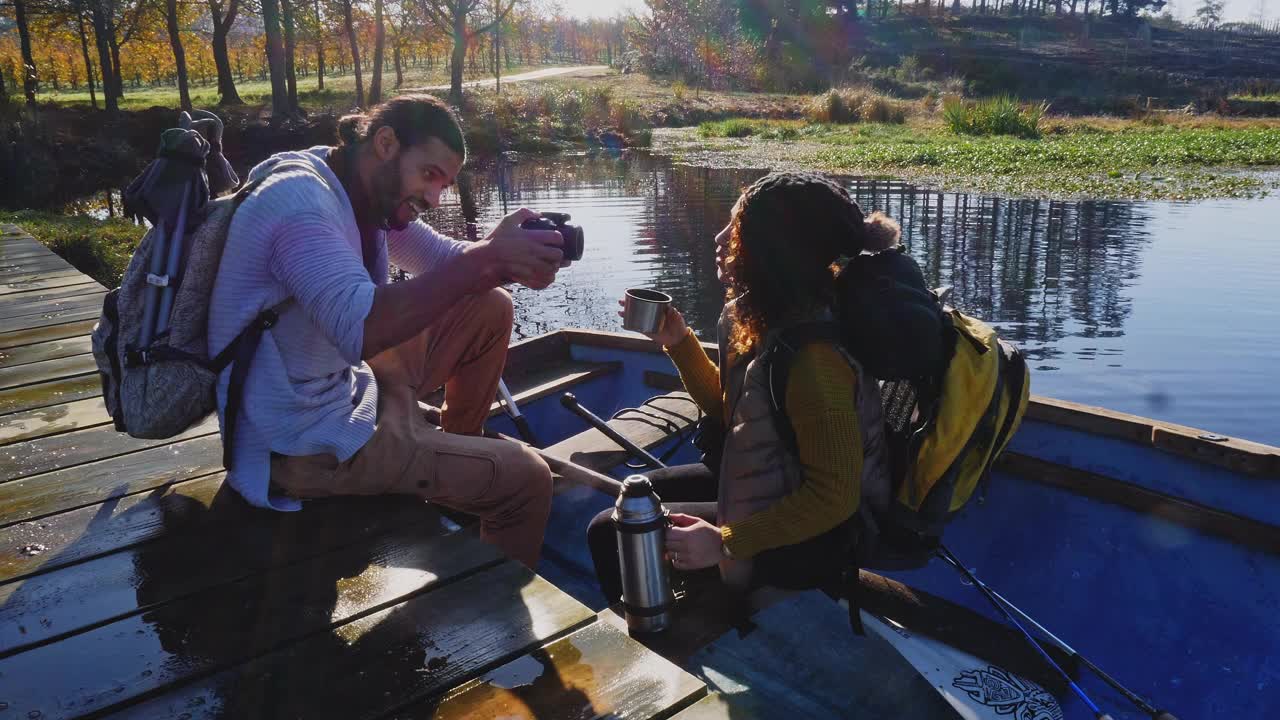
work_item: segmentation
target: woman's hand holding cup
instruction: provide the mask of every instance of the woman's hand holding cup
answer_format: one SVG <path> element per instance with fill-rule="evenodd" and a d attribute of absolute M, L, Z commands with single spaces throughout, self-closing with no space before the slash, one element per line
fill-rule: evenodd
<path fill-rule="evenodd" d="M 665 348 L 671 347 L 681 341 L 687 333 L 687 325 L 681 313 L 671 304 L 666 304 L 663 319 L 656 331 L 642 333 L 650 339 L 658 343 Z M 626 302 L 625 298 L 617 301 L 620 308 L 618 314 L 620 318 L 624 317 Z"/>

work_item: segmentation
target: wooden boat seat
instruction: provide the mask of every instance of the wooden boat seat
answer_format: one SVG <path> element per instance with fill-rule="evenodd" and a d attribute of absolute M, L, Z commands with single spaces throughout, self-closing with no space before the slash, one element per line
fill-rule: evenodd
<path fill-rule="evenodd" d="M 675 435 L 691 431 L 699 417 L 699 412 L 691 397 L 686 392 L 671 392 L 652 399 L 638 412 L 624 412 L 608 422 L 608 426 L 640 447 L 649 450 L 659 446 Z M 546 448 L 547 453 L 600 472 L 607 472 L 628 459 L 629 454 L 610 438 L 595 428 L 588 429 Z"/>

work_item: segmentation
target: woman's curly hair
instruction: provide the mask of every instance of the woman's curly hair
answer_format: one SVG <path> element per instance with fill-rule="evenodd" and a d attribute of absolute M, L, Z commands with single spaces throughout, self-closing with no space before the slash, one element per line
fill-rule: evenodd
<path fill-rule="evenodd" d="M 748 354 L 764 336 L 768 327 L 780 327 L 833 303 L 838 260 L 868 249 L 879 249 L 895 244 L 900 234 L 897 223 L 877 212 L 865 219 L 860 207 L 839 184 L 816 174 L 785 172 L 768 174 L 745 189 L 733 208 L 725 265 L 728 280 L 727 299 L 735 301 L 730 345 L 737 354 Z"/>

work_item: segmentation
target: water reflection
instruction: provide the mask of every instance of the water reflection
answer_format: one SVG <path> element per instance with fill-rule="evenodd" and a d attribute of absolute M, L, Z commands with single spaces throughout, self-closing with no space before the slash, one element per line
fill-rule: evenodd
<path fill-rule="evenodd" d="M 865 210 L 883 210 L 903 223 L 904 241 L 932 284 L 952 286 L 956 306 L 992 322 L 1026 350 L 1036 371 L 1036 392 L 1180 422 L 1266 442 L 1280 443 L 1280 374 L 1272 369 L 1280 351 L 1272 332 L 1280 313 L 1270 291 L 1276 283 L 1264 270 L 1278 259 L 1263 224 L 1239 221 L 1276 215 L 1280 198 L 1196 204 L 1023 200 L 927 190 L 897 181 L 842 178 Z M 527 337 L 568 325 L 619 330 L 615 301 L 627 287 L 652 286 L 673 295 L 695 332 L 711 338 L 723 297 L 715 276 L 712 237 L 724 224 L 741 189 L 763 173 L 757 170 L 717 170 L 676 165 L 642 153 L 624 157 L 584 156 L 524 159 L 472 167 L 430 221 L 458 237 L 489 229 L 506 212 L 522 206 L 568 211 L 587 231 L 587 254 L 552 287 L 537 294 L 517 287 L 517 337 Z M 1229 232 L 1222 232 L 1220 218 L 1234 219 Z"/>

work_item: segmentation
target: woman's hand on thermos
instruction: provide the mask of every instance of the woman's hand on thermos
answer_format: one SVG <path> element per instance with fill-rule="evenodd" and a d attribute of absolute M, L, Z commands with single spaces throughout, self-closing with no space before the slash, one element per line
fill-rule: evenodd
<path fill-rule="evenodd" d="M 648 338 L 658 343 L 664 348 L 672 347 L 681 341 L 687 333 L 687 325 L 681 313 L 672 305 L 665 305 L 666 311 L 661 329 L 654 333 L 644 333 Z M 625 300 L 621 298 L 618 302 L 620 309 L 618 313 L 619 317 L 623 317 L 624 313 L 621 308 L 625 308 Z"/>
<path fill-rule="evenodd" d="M 679 513 L 670 513 L 671 526 L 667 531 L 666 540 L 666 550 L 675 568 L 682 570 L 695 570 L 715 566 L 722 557 L 721 551 L 722 539 L 720 528 L 698 517 Z"/>

